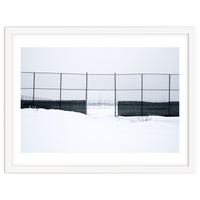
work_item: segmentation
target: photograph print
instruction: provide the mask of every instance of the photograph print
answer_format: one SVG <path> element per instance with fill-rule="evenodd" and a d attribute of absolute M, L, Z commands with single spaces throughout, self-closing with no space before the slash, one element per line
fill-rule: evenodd
<path fill-rule="evenodd" d="M 192 102 L 193 88 L 192 84 L 193 78 L 193 59 L 194 36 L 193 29 L 189 27 L 102 27 L 9 27 L 5 32 L 6 85 L 5 94 L 6 131 L 5 136 L 5 168 L 7 172 L 72 173 L 92 173 L 181 172 L 187 172 L 193 170 L 194 151 Z"/>
<path fill-rule="evenodd" d="M 179 151 L 179 48 L 173 47 L 140 47 L 136 48 L 114 47 L 77 48 L 79 47 L 65 48 L 26 47 L 21 49 L 21 151 L 25 153 L 46 153 L 50 152 L 79 153 L 175 153 Z"/>

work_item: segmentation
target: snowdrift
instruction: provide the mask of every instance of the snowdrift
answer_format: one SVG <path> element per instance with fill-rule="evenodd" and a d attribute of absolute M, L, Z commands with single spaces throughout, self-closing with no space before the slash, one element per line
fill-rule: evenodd
<path fill-rule="evenodd" d="M 57 153 L 114 153 L 174 153 L 179 151 L 179 117 L 162 117 L 158 116 L 142 117 L 113 117 L 113 109 L 94 109 L 88 110 L 88 115 L 76 112 L 56 110 L 36 109 L 21 109 L 21 151 L 25 153 Z"/>

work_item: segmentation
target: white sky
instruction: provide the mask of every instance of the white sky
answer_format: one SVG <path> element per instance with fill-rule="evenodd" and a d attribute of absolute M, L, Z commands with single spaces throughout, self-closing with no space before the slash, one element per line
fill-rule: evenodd
<path fill-rule="evenodd" d="M 165 73 L 169 74 L 174 73 L 179 73 L 179 48 L 161 48 L 159 47 L 153 48 L 85 48 L 29 48 L 21 48 L 21 56 L 22 72 L 48 72 L 71 73 L 108 73 L 151 73 Z M 89 75 L 88 89 L 114 89 L 114 76 L 95 76 Z M 37 74 L 35 80 L 36 84 L 36 88 L 60 88 L 60 74 L 52 75 Z M 144 78 L 144 89 L 168 89 L 169 86 L 169 77 L 165 75 L 159 76 L 146 76 Z M 117 89 L 141 89 L 141 79 L 140 75 L 134 76 L 133 75 L 123 76 L 117 75 Z M 84 89 L 86 84 L 84 75 L 63 75 L 62 82 L 62 89 Z M 168 90 L 167 91 L 147 92 L 149 91 L 144 92 L 144 100 L 153 101 L 168 101 Z M 102 99 L 103 100 L 114 100 L 113 91 L 109 92 L 90 91 L 88 94 L 89 101 Z M 117 100 L 135 100 L 140 101 L 141 93 L 140 91 L 123 91 L 117 93 Z M 62 99 L 69 100 L 85 99 L 85 91 L 65 91 L 62 92 Z M 59 90 L 55 91 L 35 90 L 35 96 L 39 98 L 59 99 Z M 32 74 L 22 74 L 22 87 L 32 87 L 33 83 Z M 178 76 L 171 76 L 171 88 L 177 89 L 179 86 L 178 82 L 179 82 Z M 171 100 L 178 101 L 178 92 L 171 92 Z M 32 90 L 23 90 L 22 94 L 26 96 L 32 96 Z"/>
<path fill-rule="evenodd" d="M 164 48 L 157 47 L 153 48 L 149 47 L 145 48 L 126 48 L 122 47 L 116 48 L 83 48 L 37 48 L 33 47 L 29 48 L 21 48 L 21 61 L 22 71 L 57 72 L 67 72 L 86 73 L 84 72 L 93 73 L 159 73 L 179 73 L 179 48 L 170 47 Z"/>

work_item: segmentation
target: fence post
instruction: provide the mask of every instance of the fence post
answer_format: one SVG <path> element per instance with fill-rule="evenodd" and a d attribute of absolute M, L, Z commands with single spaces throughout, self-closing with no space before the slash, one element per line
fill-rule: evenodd
<path fill-rule="evenodd" d="M 33 97 L 32 102 L 33 100 L 33 105 L 34 107 L 35 94 L 35 71 L 33 74 Z"/>
<path fill-rule="evenodd" d="M 88 72 L 86 72 L 86 92 L 85 90 L 86 94 L 85 95 L 86 99 L 85 112 L 86 115 L 87 113 L 87 109 L 88 95 Z"/>
<path fill-rule="evenodd" d="M 117 109 L 116 94 L 116 73 L 114 73 L 114 114 L 115 118 L 117 115 L 116 110 L 117 112 L 116 108 Z"/>
<path fill-rule="evenodd" d="M 141 116 L 143 116 L 143 74 L 141 74 Z"/>
<path fill-rule="evenodd" d="M 168 114 L 170 117 L 170 97 L 171 83 L 171 74 L 169 74 L 169 85 L 168 98 Z"/>
<path fill-rule="evenodd" d="M 62 73 L 60 73 L 60 111 L 62 107 Z"/>

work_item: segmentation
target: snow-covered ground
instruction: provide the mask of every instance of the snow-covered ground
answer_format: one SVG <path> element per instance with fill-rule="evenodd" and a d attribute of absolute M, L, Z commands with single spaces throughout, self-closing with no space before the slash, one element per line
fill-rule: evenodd
<path fill-rule="evenodd" d="M 88 115 L 75 112 L 57 110 L 33 109 L 21 109 L 21 148 L 22 152 L 42 153 L 53 152 L 80 153 L 134 153 L 132 152 L 141 153 L 174 153 L 179 151 L 179 117 L 162 117 L 158 116 L 142 117 L 114 117 L 114 109 L 92 109 L 88 109 Z"/>

